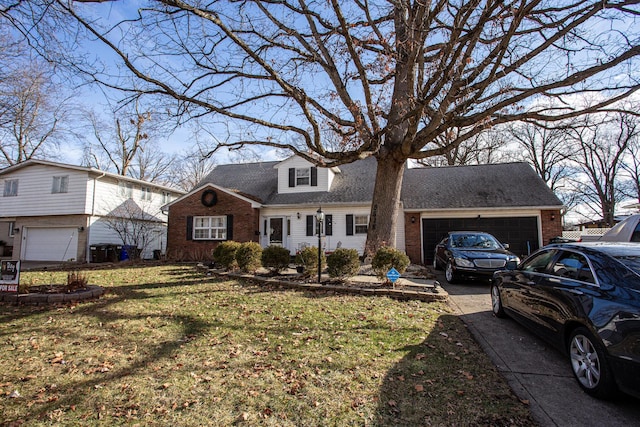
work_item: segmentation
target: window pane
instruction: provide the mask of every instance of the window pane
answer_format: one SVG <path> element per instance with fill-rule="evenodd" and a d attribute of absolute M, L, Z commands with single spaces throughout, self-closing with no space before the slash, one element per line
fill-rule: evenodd
<path fill-rule="evenodd" d="M 218 216 L 216 217 L 194 217 L 194 226 L 193 239 L 209 239 L 222 240 L 226 239 L 226 216 Z"/>
<path fill-rule="evenodd" d="M 593 275 L 585 258 L 580 254 L 572 252 L 564 252 L 555 263 L 552 269 L 552 274 L 562 277 L 594 283 L 594 279 Z"/>
<path fill-rule="evenodd" d="M 368 215 L 357 215 L 354 217 L 355 233 L 358 234 L 366 234 L 368 229 Z"/>
<path fill-rule="evenodd" d="M 18 180 L 8 180 L 6 181 L 5 182 L 4 191 L 4 195 L 5 197 L 10 196 L 17 196 L 18 184 Z"/>
<path fill-rule="evenodd" d="M 555 251 L 545 251 L 540 253 L 533 258 L 529 260 L 524 264 L 522 269 L 525 271 L 542 272 L 545 270 L 550 260 L 555 253 Z"/>
<path fill-rule="evenodd" d="M 306 168 L 302 169 L 296 169 L 296 185 L 310 185 L 310 169 Z"/>

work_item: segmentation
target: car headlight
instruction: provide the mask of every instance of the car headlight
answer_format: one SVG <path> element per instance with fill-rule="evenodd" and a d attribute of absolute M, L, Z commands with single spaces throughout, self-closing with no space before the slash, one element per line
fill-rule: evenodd
<path fill-rule="evenodd" d="M 457 266 L 469 268 L 475 267 L 474 266 L 473 262 L 464 258 L 462 258 L 456 257 L 458 258 L 454 258 L 455 263 Z"/>

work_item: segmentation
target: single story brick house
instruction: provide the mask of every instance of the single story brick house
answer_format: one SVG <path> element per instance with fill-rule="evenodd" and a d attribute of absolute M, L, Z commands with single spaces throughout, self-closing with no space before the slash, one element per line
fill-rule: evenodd
<path fill-rule="evenodd" d="M 168 213 L 167 256 L 177 259 L 207 259 L 219 242 L 226 240 L 259 242 L 262 246 L 280 245 L 289 249 L 292 254 L 304 246 L 317 246 L 316 212 L 320 207 L 325 214 L 322 235 L 322 246 L 327 252 L 339 247 L 354 248 L 363 253 L 366 238 L 377 163 L 373 157 L 333 168 L 320 168 L 297 156 L 292 156 L 287 160 L 217 166 L 196 188 L 163 207 Z M 482 230 L 492 233 L 500 240 L 509 244 L 512 251 L 523 256 L 545 244 L 552 238 L 562 234 L 561 213 L 564 205 L 527 163 L 515 163 L 429 168 L 409 168 L 405 170 L 401 198 L 401 214 L 398 220 L 395 247 L 405 250 L 413 263 L 431 263 L 435 244 L 450 230 Z"/>

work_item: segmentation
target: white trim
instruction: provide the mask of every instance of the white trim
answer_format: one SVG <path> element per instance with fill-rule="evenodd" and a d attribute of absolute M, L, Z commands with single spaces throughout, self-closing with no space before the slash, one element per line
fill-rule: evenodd
<path fill-rule="evenodd" d="M 196 188 L 174 200 L 162 206 L 161 205 L 161 210 L 165 210 L 174 204 L 181 201 L 186 198 L 206 188 L 213 188 L 220 191 L 232 196 L 238 198 L 251 204 L 251 208 L 262 208 L 264 205 L 260 203 L 234 192 L 227 189 L 210 183 L 206 183 Z"/>

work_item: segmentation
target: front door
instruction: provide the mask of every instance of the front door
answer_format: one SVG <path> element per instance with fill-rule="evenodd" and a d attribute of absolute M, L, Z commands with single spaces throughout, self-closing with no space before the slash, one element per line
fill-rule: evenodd
<path fill-rule="evenodd" d="M 268 237 L 269 235 L 269 240 L 268 244 L 271 245 L 284 246 L 284 220 L 281 216 L 276 218 L 269 218 L 269 230 Z"/>

